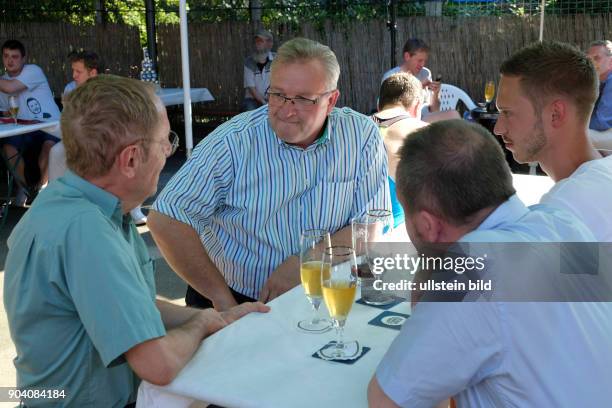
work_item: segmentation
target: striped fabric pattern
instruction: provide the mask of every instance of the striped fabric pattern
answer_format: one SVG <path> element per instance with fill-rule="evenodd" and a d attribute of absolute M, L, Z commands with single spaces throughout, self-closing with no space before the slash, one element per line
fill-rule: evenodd
<path fill-rule="evenodd" d="M 361 215 L 371 208 L 390 208 L 387 174 L 387 156 L 377 128 L 369 118 L 348 108 L 333 109 L 328 118 L 326 133 L 307 149 L 288 145 L 275 135 L 269 124 L 267 104 L 259 109 L 241 114 L 219 127 L 196 146 L 191 157 L 169 182 L 156 200 L 153 209 L 191 226 L 196 230 L 211 259 L 222 273 L 231 288 L 249 297 L 256 298 L 271 272 L 289 256 L 299 253 L 299 238 L 302 230 L 316 228 L 326 229 L 333 233 L 350 224 L 351 218 Z"/>

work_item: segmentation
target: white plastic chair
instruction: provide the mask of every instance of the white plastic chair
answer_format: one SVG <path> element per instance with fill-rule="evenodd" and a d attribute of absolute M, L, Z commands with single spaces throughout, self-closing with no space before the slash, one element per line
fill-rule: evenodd
<path fill-rule="evenodd" d="M 461 89 L 455 86 L 447 84 L 442 84 L 439 95 L 440 103 L 440 110 L 442 111 L 455 110 L 457 106 L 459 100 L 461 100 L 470 111 L 476 108 L 476 105 L 467 93 Z"/>

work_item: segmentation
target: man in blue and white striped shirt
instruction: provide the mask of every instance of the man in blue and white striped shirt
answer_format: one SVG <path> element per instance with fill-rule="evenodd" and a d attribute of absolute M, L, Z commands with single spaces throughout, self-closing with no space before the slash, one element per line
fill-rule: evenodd
<path fill-rule="evenodd" d="M 219 127 L 197 146 L 192 156 L 161 192 L 149 217 L 149 227 L 160 249 L 174 270 L 190 284 L 186 298 L 187 304 L 224 310 L 238 303 L 257 298 L 267 302 L 299 284 L 299 240 L 301 231 L 314 228 L 329 230 L 335 238 L 350 242 L 350 219 L 376 208 L 390 209 L 387 179 L 387 157 L 376 127 L 370 119 L 348 108 L 334 108 L 339 95 L 337 85 L 340 69 L 335 55 L 327 46 L 297 37 L 281 46 L 271 68 L 271 83 L 268 93 L 269 104 L 238 116 Z"/>

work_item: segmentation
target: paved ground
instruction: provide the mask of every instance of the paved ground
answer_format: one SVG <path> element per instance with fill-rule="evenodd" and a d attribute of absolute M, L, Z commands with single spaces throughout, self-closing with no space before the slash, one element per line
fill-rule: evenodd
<path fill-rule="evenodd" d="M 0 349 L 0 387 L 14 387 L 16 381 L 14 368 L 12 360 L 15 356 L 15 349 L 10 338 L 3 299 L 4 267 L 7 251 L 7 239 L 12 229 L 26 211 L 25 209 L 11 207 L 5 225 L 0 231 L 0 301 Z M 147 243 L 152 258 L 156 260 L 157 275 L 156 273 L 157 292 L 159 296 L 179 304 L 184 304 L 183 298 L 186 288 L 185 283 L 173 273 L 159 253 L 148 230 L 146 227 L 139 227 L 139 231 Z M 160 177 L 159 191 L 184 162 L 184 152 L 178 152 L 169 159 Z M 12 407 L 16 404 L 0 402 L 0 407 Z M 144 205 L 145 213 L 151 204 L 153 199 L 149 199 Z M 1 185 L 0 190 L 3 195 L 6 187 Z"/>

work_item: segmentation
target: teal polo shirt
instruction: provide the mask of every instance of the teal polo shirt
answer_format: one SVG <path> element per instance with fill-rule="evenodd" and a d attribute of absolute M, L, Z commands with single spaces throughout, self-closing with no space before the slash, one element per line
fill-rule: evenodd
<path fill-rule="evenodd" d="M 147 340 L 164 336 L 165 331 L 155 300 L 154 265 L 142 240 L 129 216 L 124 216 L 117 197 L 68 171 L 65 176 L 50 184 L 38 197 L 14 229 L 8 240 L 9 250 L 5 266 L 4 299 L 11 336 L 16 348 L 17 387 L 34 389 L 49 388 L 65 390 L 66 398 L 62 400 L 30 400 L 25 403 L 29 406 L 122 407 L 135 399 L 138 380 L 122 355 L 132 347 Z"/>

